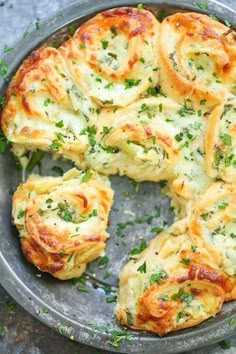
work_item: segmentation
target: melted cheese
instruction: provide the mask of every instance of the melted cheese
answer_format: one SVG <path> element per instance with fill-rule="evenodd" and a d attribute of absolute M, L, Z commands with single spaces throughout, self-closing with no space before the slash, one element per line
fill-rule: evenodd
<path fill-rule="evenodd" d="M 28 261 L 34 264 L 42 271 L 46 271 L 50 273 L 55 277 L 63 280 L 72 278 L 81 275 L 85 269 L 87 263 L 93 260 L 101 255 L 105 246 L 105 241 L 108 235 L 105 230 L 107 226 L 108 214 L 112 203 L 113 191 L 110 189 L 108 180 L 101 178 L 94 173 L 87 182 L 83 181 L 85 174 L 73 168 L 61 177 L 42 177 L 34 175 L 28 178 L 26 182 L 21 184 L 14 193 L 12 214 L 14 223 L 19 230 L 22 249 Z"/>

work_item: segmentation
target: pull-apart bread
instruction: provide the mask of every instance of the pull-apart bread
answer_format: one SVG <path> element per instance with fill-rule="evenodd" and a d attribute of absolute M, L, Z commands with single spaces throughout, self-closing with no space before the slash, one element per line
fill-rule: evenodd
<path fill-rule="evenodd" d="M 101 255 L 105 247 L 105 241 L 108 236 L 106 230 L 108 219 L 108 214 L 112 203 L 113 193 L 109 185 L 107 178 L 92 174 L 87 181 L 88 175 L 75 169 L 71 169 L 61 177 L 43 177 L 36 175 L 31 175 L 25 183 L 20 184 L 15 193 L 13 199 L 13 209 L 12 211 L 13 221 L 19 232 L 20 240 L 23 252 L 27 260 L 37 266 L 40 270 L 50 272 L 53 276 L 63 280 L 80 276 L 86 268 L 86 264 Z"/>
<path fill-rule="evenodd" d="M 70 170 L 62 178 L 31 176 L 17 188 L 13 198 L 13 221 L 19 231 L 22 248 L 27 260 L 61 280 L 80 275 L 85 270 L 86 264 L 100 255 L 105 247 L 107 220 L 113 194 L 106 177 L 102 177 L 97 173 L 125 175 L 139 182 L 167 180 L 165 191 L 172 199 L 172 203 L 176 208 L 176 220 L 171 227 L 153 239 L 145 250 L 128 262 L 120 274 L 120 284 L 115 313 L 122 324 L 135 329 L 147 330 L 161 334 L 195 325 L 219 312 L 223 302 L 236 299 L 236 194 L 235 190 L 236 172 L 236 35 L 233 30 L 206 15 L 195 13 L 178 13 L 168 16 L 160 24 L 152 12 L 142 8 L 120 7 L 102 12 L 86 22 L 66 41 L 57 49 L 44 46 L 33 52 L 22 64 L 12 79 L 6 94 L 7 102 L 1 114 L 1 126 L 6 136 L 20 151 L 40 149 L 71 160 L 81 169 L 91 169 L 97 172 Z"/>

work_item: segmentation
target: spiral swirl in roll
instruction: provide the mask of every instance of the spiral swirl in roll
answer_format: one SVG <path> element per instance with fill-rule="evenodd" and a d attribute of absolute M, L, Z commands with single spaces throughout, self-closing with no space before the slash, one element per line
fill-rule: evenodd
<path fill-rule="evenodd" d="M 197 107 L 205 106 L 211 108 L 220 103 L 223 99 L 236 93 L 236 88 L 235 84 L 236 78 L 236 37 L 235 32 L 217 21 L 205 15 L 197 13 L 177 13 L 164 19 L 160 27 L 159 48 L 158 52 L 160 67 L 160 83 L 165 93 L 181 102 L 187 97 L 192 100 L 193 105 Z"/>
<path fill-rule="evenodd" d="M 170 233 L 163 233 L 151 241 L 147 248 L 135 259 L 126 264 L 120 275 L 120 289 L 116 309 L 116 315 L 123 325 L 140 330 L 148 330 L 162 335 L 172 331 L 195 325 L 212 316 L 215 316 L 220 309 L 224 300 L 227 284 L 227 280 L 225 276 L 216 266 L 213 257 L 203 248 L 192 245 L 189 238 L 186 234 L 182 234 L 175 236 Z"/>
<path fill-rule="evenodd" d="M 76 32 L 72 39 L 64 43 L 59 50 L 65 58 L 72 74 L 74 78 L 83 88 L 87 94 L 94 99 L 102 106 L 126 106 L 135 100 L 151 86 L 156 86 L 158 77 L 158 64 L 156 55 L 159 30 L 159 23 L 148 10 L 126 7 L 121 7 L 108 10 L 100 13 L 90 20 L 84 23 Z"/>
<path fill-rule="evenodd" d="M 87 136 L 80 135 L 81 130 L 89 124 L 92 125 L 96 120 L 96 113 L 97 106 L 84 96 L 78 86 L 74 85 L 63 58 L 55 48 L 43 47 L 36 51 L 32 52 L 30 56 L 25 60 L 15 75 L 7 92 L 7 104 L 4 108 L 2 113 L 1 120 L 2 128 L 8 139 L 12 142 L 30 149 L 38 148 L 56 153 L 75 161 L 79 164 L 83 158 L 82 155 L 86 150 L 88 142 Z"/>
<path fill-rule="evenodd" d="M 73 278 L 81 275 L 86 268 L 86 264 L 101 255 L 105 247 L 105 241 L 108 235 L 105 230 L 107 226 L 108 215 L 112 202 L 113 193 L 106 178 L 101 178 L 93 174 L 88 180 L 88 174 L 85 174 L 73 168 L 61 177 L 41 177 L 33 174 L 25 183 L 20 184 L 15 193 L 13 199 L 13 211 L 12 209 L 13 220 L 19 231 L 20 235 L 20 240 L 23 252 L 28 261 L 38 267 L 41 271 L 45 271 L 62 280 Z"/>

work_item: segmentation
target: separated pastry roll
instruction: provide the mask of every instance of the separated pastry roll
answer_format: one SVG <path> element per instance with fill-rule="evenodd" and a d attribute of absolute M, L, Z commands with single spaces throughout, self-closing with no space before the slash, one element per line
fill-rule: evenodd
<path fill-rule="evenodd" d="M 120 288 L 116 308 L 116 315 L 123 325 L 130 327 L 134 329 L 151 331 L 163 335 L 169 332 L 193 326 L 216 314 L 220 309 L 224 300 L 227 280 L 224 274 L 220 272 L 214 262 L 214 258 L 204 248 L 198 247 L 191 243 L 190 238 L 185 234 L 174 236 L 170 230 L 170 234 L 165 232 L 153 239 L 145 250 L 135 259 L 130 261 L 123 269 L 120 275 Z"/>
<path fill-rule="evenodd" d="M 69 68 L 74 78 L 83 88 L 87 94 L 98 102 L 101 106 L 126 106 L 136 100 L 142 93 L 146 92 L 148 88 L 156 85 L 158 77 L 158 65 L 156 52 L 160 25 L 151 12 L 146 10 L 128 7 L 112 8 L 100 13 L 93 18 L 83 24 L 75 33 L 72 39 L 64 43 L 59 50 L 65 58 Z"/>
<path fill-rule="evenodd" d="M 232 183 L 236 183 L 236 100 L 230 100 L 216 107 L 208 118 L 207 127 L 205 137 L 206 158 L 205 162 L 207 171 L 210 177 L 215 178 L 222 179 L 227 182 Z"/>
<path fill-rule="evenodd" d="M 84 96 L 79 87 L 74 85 L 63 58 L 55 48 L 43 47 L 36 51 L 32 52 L 30 56 L 26 59 L 18 70 L 11 83 L 7 91 L 7 103 L 3 109 L 1 120 L 2 128 L 5 134 L 10 141 L 29 149 L 35 149 L 35 148 L 58 153 L 79 163 L 82 158 L 82 154 L 87 149 L 88 137 L 80 135 L 81 130 L 89 125 L 93 125 L 96 120 L 96 104 Z"/>
<path fill-rule="evenodd" d="M 214 255 L 215 261 L 221 270 L 223 271 L 229 276 L 233 277 L 232 280 L 236 284 L 236 190 L 235 186 L 221 182 L 216 182 L 210 186 L 200 199 L 193 207 L 193 211 L 190 220 L 190 230 L 192 239 L 195 244 L 203 246 Z M 236 298 L 236 285 L 231 295 L 229 294 L 227 299 Z"/>
<path fill-rule="evenodd" d="M 109 186 L 109 182 L 104 176 L 103 178 L 88 171 L 84 173 L 73 168 L 61 177 L 42 177 L 35 175 L 30 176 L 25 183 L 20 184 L 13 197 L 13 207 L 12 211 L 13 221 L 19 232 L 20 240 L 23 252 L 27 260 L 41 270 L 48 272 L 55 277 L 63 280 L 79 276 L 85 269 L 87 263 L 93 260 L 101 255 L 105 247 L 105 241 L 108 235 L 105 230 L 106 230 L 108 219 L 108 215 L 112 202 L 113 192 Z"/>
<path fill-rule="evenodd" d="M 161 24 L 160 31 L 158 52 L 160 67 L 160 83 L 164 92 L 181 102 L 187 97 L 192 100 L 194 106 L 204 106 L 210 108 L 220 103 L 227 96 L 233 96 L 236 92 L 236 73 L 235 69 L 236 61 L 236 37 L 235 32 L 219 22 L 199 13 L 178 13 L 168 16 Z"/>
<path fill-rule="evenodd" d="M 174 168 L 178 160 L 183 165 L 183 156 L 188 156 L 191 163 L 191 146 L 195 140 L 202 139 L 202 134 L 201 125 L 202 117 L 193 111 L 185 107 L 183 114 L 183 107 L 172 100 L 161 96 L 139 100 L 125 108 L 121 109 L 110 109 L 105 111 L 99 116 L 98 129 L 95 138 L 96 143 L 86 152 L 85 159 L 92 168 L 103 173 L 110 174 L 118 173 L 122 175 L 126 175 L 138 181 L 142 181 L 146 180 L 155 181 L 176 176 Z M 179 167 L 183 172 L 183 166 Z"/>

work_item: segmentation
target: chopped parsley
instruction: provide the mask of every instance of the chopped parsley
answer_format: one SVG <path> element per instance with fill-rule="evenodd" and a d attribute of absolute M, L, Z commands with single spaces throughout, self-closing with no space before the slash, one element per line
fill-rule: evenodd
<path fill-rule="evenodd" d="M 179 142 L 183 140 L 183 134 L 177 134 L 175 135 L 175 139 L 178 143 Z"/>
<path fill-rule="evenodd" d="M 62 133 L 58 132 L 57 131 L 56 135 L 59 140 L 63 142 L 64 142 L 64 137 Z"/>
<path fill-rule="evenodd" d="M 20 209 L 17 214 L 17 219 L 21 219 L 25 214 L 25 211 L 22 209 Z"/>
<path fill-rule="evenodd" d="M 181 107 L 177 112 L 179 114 L 180 114 L 181 117 L 185 117 L 187 115 L 191 115 L 195 113 L 194 110 L 188 107 L 187 102 L 192 102 L 188 99 L 186 99 L 185 98 L 184 103 Z"/>
<path fill-rule="evenodd" d="M 54 150 L 58 150 L 62 145 L 61 143 L 56 140 L 54 140 L 53 139 L 52 144 L 49 145 L 50 148 Z"/>
<path fill-rule="evenodd" d="M 104 257 L 100 257 L 97 264 L 98 264 L 99 267 L 103 267 L 108 265 L 107 264 L 109 263 L 109 257 L 107 256 L 102 256 Z"/>
<path fill-rule="evenodd" d="M 227 202 L 223 201 L 218 205 L 218 209 L 224 209 L 230 204 Z"/>
<path fill-rule="evenodd" d="M 206 2 L 200 1 L 202 2 L 197 2 L 196 5 L 201 9 L 208 9 L 208 3 Z"/>
<path fill-rule="evenodd" d="M 209 213 L 204 213 L 200 214 L 201 220 L 202 218 L 205 222 L 208 218 L 209 216 Z"/>
<path fill-rule="evenodd" d="M 137 79 L 137 80 L 125 78 L 125 89 L 129 89 L 135 86 L 139 86 L 138 85 L 141 81 L 141 79 Z"/>
<path fill-rule="evenodd" d="M 81 182 L 87 182 L 91 177 L 93 175 L 91 171 L 87 170 L 83 176 L 81 180 L 83 181 Z"/>
<path fill-rule="evenodd" d="M 193 245 L 191 245 L 191 248 L 192 252 L 195 252 L 197 248 L 197 246 Z"/>
<path fill-rule="evenodd" d="M 97 209 L 93 209 L 92 212 L 87 216 L 90 217 L 97 216 L 98 214 L 97 213 Z"/>
<path fill-rule="evenodd" d="M 120 342 L 123 339 L 130 340 L 134 337 L 132 335 L 128 334 L 127 330 L 123 330 L 117 331 L 118 330 L 113 330 L 110 332 L 111 336 L 111 341 L 108 342 L 114 347 L 118 347 Z"/>
<path fill-rule="evenodd" d="M 91 126 L 89 126 L 81 130 L 80 135 L 86 135 L 88 136 L 88 140 L 90 145 L 93 146 L 95 145 L 96 141 L 95 139 L 96 129 L 95 125 Z"/>
<path fill-rule="evenodd" d="M 153 285 L 155 283 L 161 284 L 162 283 L 162 279 L 164 278 L 168 278 L 168 274 L 163 270 L 161 270 L 156 273 L 152 274 L 149 281 L 150 281 L 150 285 Z"/>
<path fill-rule="evenodd" d="M 9 143 L 8 139 L 6 137 L 0 127 L 0 154 L 4 153 L 7 147 L 7 146 Z"/>
<path fill-rule="evenodd" d="M 223 349 L 226 350 L 231 348 L 231 344 L 230 341 L 226 340 L 222 340 L 224 341 L 219 342 L 219 346 Z"/>
<path fill-rule="evenodd" d="M 67 260 L 67 262 L 68 264 L 71 260 L 73 256 L 73 251 L 69 256 Z"/>
<path fill-rule="evenodd" d="M 181 263 L 185 265 L 189 265 L 190 263 L 190 259 L 184 258 L 183 257 L 180 261 L 180 263 Z"/>
<path fill-rule="evenodd" d="M 141 242 L 138 248 L 134 248 L 129 251 L 129 254 L 134 255 L 136 255 L 142 252 L 147 246 L 147 245 L 146 241 L 141 241 Z"/>
<path fill-rule="evenodd" d="M 8 66 L 0 57 L 0 76 L 2 76 L 5 82 L 6 81 L 8 80 L 7 76 L 8 70 Z"/>
<path fill-rule="evenodd" d="M 107 49 L 109 42 L 107 40 L 103 39 L 101 39 L 102 46 L 104 50 Z"/>
<path fill-rule="evenodd" d="M 139 9 L 143 9 L 143 5 L 144 4 L 141 3 L 137 4 L 136 8 L 137 7 Z"/>
<path fill-rule="evenodd" d="M 151 232 L 153 232 L 157 234 L 158 234 L 163 231 L 163 228 L 158 226 L 155 226 L 151 228 Z"/>
<path fill-rule="evenodd" d="M 189 305 L 194 298 L 194 295 L 190 294 L 189 293 L 184 291 L 184 288 L 180 288 L 178 292 L 178 293 L 172 295 L 171 298 L 172 300 L 176 300 L 180 299 L 182 301 L 180 302 L 185 302 Z"/>
<path fill-rule="evenodd" d="M 104 136 L 109 133 L 112 128 L 108 128 L 107 126 L 103 126 L 103 136 Z"/>
<path fill-rule="evenodd" d="M 104 86 L 105 89 L 109 89 L 113 86 L 113 82 L 111 82 L 109 83 Z"/>
<path fill-rule="evenodd" d="M 64 123 L 62 119 L 61 121 L 58 122 L 54 125 L 59 128 L 63 128 L 64 127 Z"/>
<path fill-rule="evenodd" d="M 43 313 L 47 314 L 48 312 L 49 314 L 49 310 L 48 307 L 43 307 L 42 309 Z"/>
<path fill-rule="evenodd" d="M 73 222 L 73 217 L 74 211 L 69 205 L 67 201 L 63 201 L 65 202 L 60 202 L 58 205 L 58 211 L 57 213 L 60 218 L 66 222 Z"/>
<path fill-rule="evenodd" d="M 117 296 L 113 295 L 115 296 L 110 296 L 106 297 L 106 302 L 109 303 L 116 302 L 117 298 Z"/>
<path fill-rule="evenodd" d="M 5 97 L 4 96 L 0 96 L 0 108 L 4 107 L 4 106 L 7 102 Z"/>
<path fill-rule="evenodd" d="M 146 273 L 146 261 L 144 261 L 144 263 L 137 268 L 137 272 L 138 271 L 141 273 Z"/>
<path fill-rule="evenodd" d="M 70 36 L 73 36 L 76 30 L 75 26 L 71 25 L 70 24 L 67 28 L 67 31 Z"/>
<path fill-rule="evenodd" d="M 221 140 L 223 141 L 225 145 L 231 146 L 232 145 L 232 141 L 231 136 L 226 133 L 221 133 L 220 136 Z"/>
<path fill-rule="evenodd" d="M 49 98 L 48 98 L 44 100 L 44 106 L 48 106 L 51 102 L 52 103 L 51 99 Z"/>

